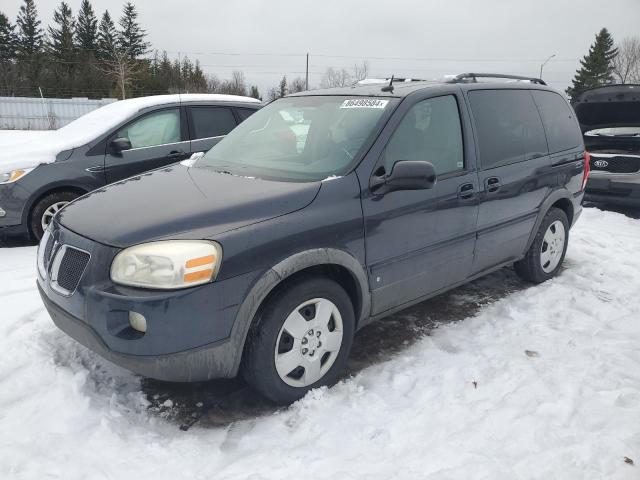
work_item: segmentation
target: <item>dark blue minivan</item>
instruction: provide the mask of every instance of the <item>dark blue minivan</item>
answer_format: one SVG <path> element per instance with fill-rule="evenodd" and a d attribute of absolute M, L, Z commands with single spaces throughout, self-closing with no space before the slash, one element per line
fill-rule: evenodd
<path fill-rule="evenodd" d="M 520 276 L 536 284 L 556 276 L 564 259 L 571 227 L 579 216 L 588 171 L 580 128 L 566 99 L 539 80 L 477 83 L 478 75 L 467 74 L 443 83 L 413 82 L 305 92 L 276 100 L 247 119 L 201 158 L 130 178 L 87 194 L 64 208 L 48 226 L 38 252 L 38 283 L 42 298 L 56 325 L 79 342 L 113 362 L 142 375 L 162 380 L 186 382 L 242 375 L 252 387 L 276 402 L 291 403 L 313 388 L 335 382 L 346 365 L 354 333 L 368 323 L 512 263 Z"/>

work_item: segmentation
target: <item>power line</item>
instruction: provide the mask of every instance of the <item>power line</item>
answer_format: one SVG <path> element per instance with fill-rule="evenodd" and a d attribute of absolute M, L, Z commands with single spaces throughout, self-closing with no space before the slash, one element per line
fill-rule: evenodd
<path fill-rule="evenodd" d="M 541 59 L 503 58 L 459 58 L 437 57 L 408 57 L 376 56 L 362 55 L 358 56 L 348 55 L 334 55 L 323 53 L 310 53 L 311 58 L 317 57 L 328 58 L 340 58 L 356 60 L 396 60 L 419 61 L 440 61 L 463 62 L 534 62 L 539 63 L 545 59 Z M 204 51 L 186 51 L 182 50 L 179 52 L 159 49 L 156 51 L 176 54 L 179 53 L 186 54 L 207 55 L 230 56 L 256 56 L 305 57 L 307 53 L 282 53 L 250 52 L 230 52 L 214 51 L 210 52 Z M 573 62 L 578 61 L 578 58 L 555 58 L 553 62 Z"/>

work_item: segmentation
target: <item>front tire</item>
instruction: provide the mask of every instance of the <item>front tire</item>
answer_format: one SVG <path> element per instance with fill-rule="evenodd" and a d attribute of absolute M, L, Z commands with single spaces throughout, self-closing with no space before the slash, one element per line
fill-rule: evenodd
<path fill-rule="evenodd" d="M 275 293 L 265 306 L 247 341 L 242 373 L 249 385 L 264 396 L 279 404 L 289 404 L 303 397 L 309 390 L 334 383 L 346 366 L 351 348 L 355 325 L 353 305 L 345 290 L 338 283 L 323 277 L 308 277 L 302 280 L 290 283 Z"/>
<path fill-rule="evenodd" d="M 72 201 L 79 197 L 78 193 L 67 191 L 50 193 L 38 201 L 31 210 L 29 225 L 30 235 L 39 242 L 42 238 L 45 229 L 58 211 Z"/>
<path fill-rule="evenodd" d="M 516 273 L 525 280 L 538 284 L 553 278 L 561 268 L 567 250 L 569 235 L 569 225 L 567 217 L 563 210 L 556 208 L 551 208 L 544 217 L 534 240 L 524 258 L 514 264 Z"/>

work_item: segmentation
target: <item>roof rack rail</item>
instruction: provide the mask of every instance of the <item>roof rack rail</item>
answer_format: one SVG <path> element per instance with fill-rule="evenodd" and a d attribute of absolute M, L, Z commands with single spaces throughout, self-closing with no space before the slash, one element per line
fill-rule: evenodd
<path fill-rule="evenodd" d="M 388 84 L 391 80 L 391 76 L 386 78 L 366 78 L 358 81 L 353 85 L 365 85 Z M 422 79 L 405 77 L 394 77 L 393 82 L 395 84 L 415 82 L 422 82 L 427 80 Z"/>
<path fill-rule="evenodd" d="M 448 81 L 451 83 L 458 83 L 471 82 L 476 83 L 478 78 L 495 78 L 517 80 L 522 80 L 529 81 L 532 83 L 543 85 L 548 85 L 542 79 L 533 77 L 529 77 L 514 75 L 503 74 L 481 73 L 465 73 L 457 75 L 452 79 Z"/>

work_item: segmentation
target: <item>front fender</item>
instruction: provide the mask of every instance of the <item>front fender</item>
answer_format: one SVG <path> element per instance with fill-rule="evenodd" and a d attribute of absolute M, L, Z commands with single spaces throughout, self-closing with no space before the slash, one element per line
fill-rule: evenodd
<path fill-rule="evenodd" d="M 237 312 L 229 343 L 235 356 L 229 376 L 234 376 L 238 373 L 248 333 L 259 308 L 271 291 L 289 277 L 308 268 L 323 265 L 336 265 L 346 268 L 356 281 L 361 299 L 361 310 L 357 320 L 359 327 L 370 317 L 370 294 L 366 272 L 359 262 L 353 256 L 342 250 L 327 248 L 320 248 L 297 253 L 285 259 L 265 272 L 254 284 Z"/>

